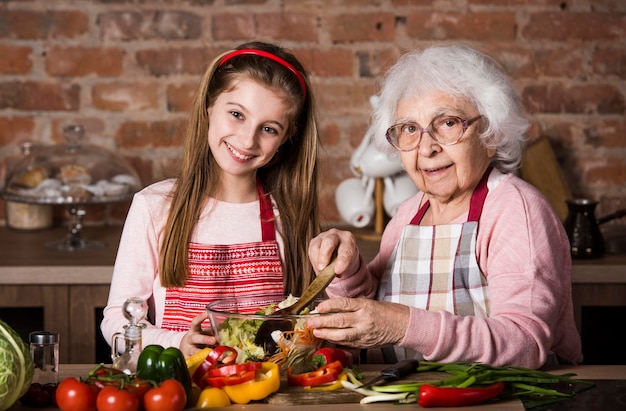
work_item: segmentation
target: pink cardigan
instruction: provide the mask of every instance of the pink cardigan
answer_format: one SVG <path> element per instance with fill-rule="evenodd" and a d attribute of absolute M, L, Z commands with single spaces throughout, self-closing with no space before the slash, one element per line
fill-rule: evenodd
<path fill-rule="evenodd" d="M 551 351 L 562 359 L 577 363 L 582 361 L 580 337 L 574 323 L 571 287 L 571 260 L 568 240 L 562 224 L 542 194 L 531 185 L 511 174 L 504 175 L 495 170 L 489 177 L 489 191 L 479 223 L 477 242 L 477 260 L 488 281 L 488 294 L 490 301 L 490 311 L 488 319 L 456 316 L 444 311 L 434 312 L 411 308 L 409 325 L 400 347 L 413 349 L 423 354 L 426 360 L 447 362 L 456 361 L 484 362 L 494 365 L 513 365 L 535 368 L 542 367 Z M 384 230 L 378 255 L 366 266 L 361 255 L 359 263 L 339 279 L 335 280 L 327 290 L 331 297 L 345 296 L 344 290 L 349 290 L 350 297 L 374 298 L 382 275 L 403 228 L 415 214 L 423 194 L 419 193 L 403 204 Z M 466 221 L 466 215 L 454 222 Z"/>

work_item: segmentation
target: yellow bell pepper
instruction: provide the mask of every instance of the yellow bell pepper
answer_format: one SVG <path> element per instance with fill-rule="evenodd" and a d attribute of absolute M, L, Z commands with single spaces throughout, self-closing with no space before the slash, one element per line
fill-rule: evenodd
<path fill-rule="evenodd" d="M 347 380 L 347 372 L 342 372 L 334 382 L 327 384 L 320 385 L 316 386 L 305 386 L 304 388 L 305 390 L 326 391 L 330 391 L 339 389 L 343 387 L 342 382 Z"/>
<path fill-rule="evenodd" d="M 214 387 L 211 387 L 203 389 L 196 403 L 196 408 L 200 408 L 204 409 L 209 408 L 217 408 L 226 407 L 232 404 L 229 397 L 222 389 Z"/>
<path fill-rule="evenodd" d="M 257 370 L 254 379 L 237 385 L 227 385 L 222 388 L 229 397 L 232 402 L 239 404 L 246 404 L 253 400 L 261 400 L 280 389 L 280 374 L 278 364 L 271 362 L 263 362 L 261 368 Z"/>
<path fill-rule="evenodd" d="M 205 360 L 207 356 L 213 349 L 209 347 L 206 347 L 191 356 L 186 358 L 186 363 L 190 376 L 193 376 L 195 371 L 201 363 Z"/>

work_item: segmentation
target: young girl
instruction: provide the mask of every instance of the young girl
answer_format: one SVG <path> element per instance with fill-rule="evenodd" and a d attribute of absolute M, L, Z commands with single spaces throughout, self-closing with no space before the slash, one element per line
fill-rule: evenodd
<path fill-rule="evenodd" d="M 304 68 L 294 56 L 278 46 L 259 42 L 246 43 L 216 58 L 206 72 L 196 93 L 187 134 L 182 166 L 178 178 L 155 183 L 135 195 L 124 226 L 101 330 L 107 342 L 129 322 L 122 314 L 122 305 L 128 297 L 142 297 L 149 303 L 149 322 L 143 332 L 143 345 L 152 344 L 179 347 L 186 357 L 217 341 L 201 324 L 207 317 L 205 306 L 211 301 L 238 296 L 280 296 L 291 293 L 298 296 L 315 276 L 307 255 L 308 242 L 319 232 L 317 205 L 317 165 L 318 139 L 312 91 Z"/>

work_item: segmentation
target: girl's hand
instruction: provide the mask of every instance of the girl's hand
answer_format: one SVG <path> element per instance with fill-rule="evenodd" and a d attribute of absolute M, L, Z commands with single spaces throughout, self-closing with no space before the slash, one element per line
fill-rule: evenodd
<path fill-rule="evenodd" d="M 308 249 L 309 258 L 316 273 L 318 273 L 331 262 L 334 253 L 337 252 L 337 261 L 335 265 L 335 271 L 337 275 L 343 274 L 359 257 L 359 253 L 355 237 L 350 231 L 344 231 L 333 228 L 323 232 L 311 240 Z"/>
<path fill-rule="evenodd" d="M 341 345 L 353 347 L 369 348 L 387 345 L 398 345 L 403 339 L 408 325 L 410 313 L 409 307 L 405 305 L 360 298 L 336 298 L 323 301 L 315 308 L 319 313 L 334 313 L 328 315 L 311 317 L 307 322 L 308 327 L 313 328 L 316 337 Z"/>
<path fill-rule="evenodd" d="M 217 344 L 217 339 L 212 335 L 213 333 L 211 329 L 202 329 L 202 322 L 208 319 L 208 313 L 204 311 L 192 319 L 189 331 L 185 334 L 180 343 L 179 349 L 182 351 L 186 358 L 196 353 L 206 346 L 213 346 Z"/>

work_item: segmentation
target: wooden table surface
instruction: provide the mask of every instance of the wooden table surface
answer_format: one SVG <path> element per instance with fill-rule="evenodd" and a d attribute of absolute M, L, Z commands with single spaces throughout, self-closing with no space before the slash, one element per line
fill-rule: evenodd
<path fill-rule="evenodd" d="M 345 404 L 333 404 L 330 395 L 318 392 L 319 396 L 319 403 L 307 405 L 282 405 L 262 403 L 257 403 L 242 405 L 234 404 L 224 410 L 239 411 L 245 410 L 256 411 L 290 411 L 294 410 L 317 411 L 341 408 L 342 411 L 362 410 L 375 411 L 401 411 L 397 404 L 391 403 L 377 403 L 362 405 L 357 402 Z M 548 371 L 556 374 L 569 373 L 575 373 L 577 379 L 592 380 L 626 380 L 626 365 L 588 365 L 586 366 L 567 366 L 551 367 Z M 60 379 L 72 376 L 86 376 L 89 370 L 94 368 L 95 364 L 61 364 L 60 369 Z M 521 401 L 513 399 L 493 404 L 479 406 L 479 410 L 490 411 L 525 411 Z M 383 365 L 365 365 L 361 368 L 365 374 L 376 375 Z M 477 409 L 476 407 L 458 407 L 450 408 L 445 407 L 436 409 L 443 411 Z M 12 411 L 22 411 L 31 410 L 18 403 L 8 410 Z M 575 400 L 571 402 L 573 409 L 577 409 Z M 34 410 L 55 410 L 55 408 L 47 409 L 33 409 Z M 626 402 L 624 402 L 624 409 L 626 409 Z M 196 409 L 186 409 L 191 411 Z M 419 408 L 416 406 L 411 408 Z"/>

